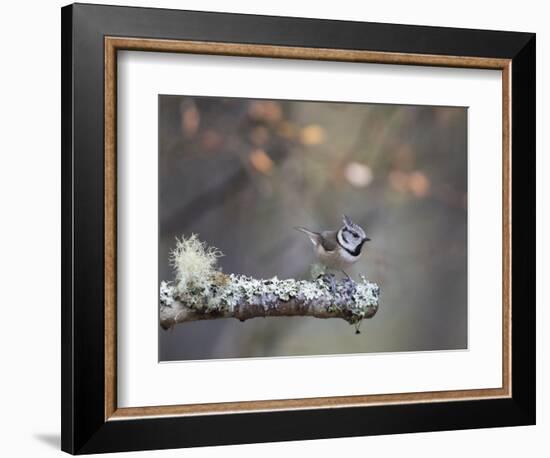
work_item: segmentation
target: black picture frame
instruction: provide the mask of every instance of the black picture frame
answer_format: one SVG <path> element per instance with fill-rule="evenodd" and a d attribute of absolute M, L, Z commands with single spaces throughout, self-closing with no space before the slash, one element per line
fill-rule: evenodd
<path fill-rule="evenodd" d="M 526 33 L 278 17 L 79 4 L 62 7 L 62 387 L 62 450 L 75 454 L 342 437 L 535 424 L 535 126 L 535 34 Z M 354 50 L 446 56 L 460 56 L 511 59 L 512 243 L 512 348 L 511 352 L 512 394 L 510 398 L 396 404 L 263 412 L 105 420 L 105 375 L 104 166 L 104 40 L 105 36 L 180 40 Z"/>

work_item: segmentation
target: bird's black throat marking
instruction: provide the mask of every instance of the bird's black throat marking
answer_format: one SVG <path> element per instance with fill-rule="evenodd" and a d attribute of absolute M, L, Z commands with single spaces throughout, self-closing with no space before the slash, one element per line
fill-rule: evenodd
<path fill-rule="evenodd" d="M 353 256 L 356 257 L 360 255 L 362 247 L 365 241 L 361 241 L 359 245 L 353 250 L 351 250 L 344 246 L 342 246 L 343 249 Z M 347 241 L 344 236 L 344 241 L 345 239 L 347 243 Z"/>

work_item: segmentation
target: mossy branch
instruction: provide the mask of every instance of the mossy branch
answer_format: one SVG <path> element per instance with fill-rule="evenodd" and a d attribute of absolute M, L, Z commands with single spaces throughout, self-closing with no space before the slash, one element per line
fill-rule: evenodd
<path fill-rule="evenodd" d="M 178 240 L 176 249 L 172 253 L 171 260 L 176 272 L 175 282 L 162 282 L 160 289 L 160 324 L 164 329 L 168 329 L 179 323 L 205 319 L 234 318 L 244 321 L 254 317 L 309 316 L 319 318 L 340 318 L 358 327 L 363 319 L 372 318 L 378 310 L 379 287 L 375 284 L 367 281 L 363 276 L 358 283 L 348 278 L 338 281 L 326 274 L 312 281 L 288 279 L 282 280 L 275 277 L 271 279 L 255 279 L 247 276 L 231 274 L 227 276 L 216 269 L 217 258 L 223 255 L 218 250 L 208 247 L 193 234 L 190 238 Z"/>

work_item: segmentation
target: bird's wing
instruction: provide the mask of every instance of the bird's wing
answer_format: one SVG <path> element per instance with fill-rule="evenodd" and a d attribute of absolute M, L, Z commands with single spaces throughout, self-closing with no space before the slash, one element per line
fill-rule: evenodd
<path fill-rule="evenodd" d="M 314 246 L 318 246 L 322 241 L 322 237 L 320 233 L 314 232 L 307 229 L 303 227 L 295 227 L 295 229 L 306 234 L 309 238 L 310 239 Z"/>
<path fill-rule="evenodd" d="M 326 231 L 322 232 L 322 245 L 326 252 L 327 251 L 333 251 L 337 249 L 338 247 L 337 236 L 337 232 L 339 231 L 334 230 L 332 231 Z"/>

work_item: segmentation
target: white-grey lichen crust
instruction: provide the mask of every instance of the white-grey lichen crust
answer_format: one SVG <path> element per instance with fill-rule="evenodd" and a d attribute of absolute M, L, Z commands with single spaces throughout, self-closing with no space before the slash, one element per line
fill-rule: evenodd
<path fill-rule="evenodd" d="M 218 249 L 208 246 L 194 234 L 188 238 L 177 239 L 176 247 L 171 254 L 171 261 L 176 273 L 174 282 L 161 281 L 160 292 L 160 323 L 166 329 L 180 322 L 207 319 L 233 317 L 243 321 L 255 317 L 280 316 L 312 316 L 320 318 L 341 318 L 356 325 L 366 318 L 371 318 L 377 312 L 379 300 L 379 287 L 362 276 L 359 283 L 347 278 L 336 282 L 326 275 L 311 281 L 303 280 L 273 278 L 269 279 L 257 279 L 243 275 L 234 274 L 224 275 L 217 267 L 217 260 L 222 254 Z"/>

